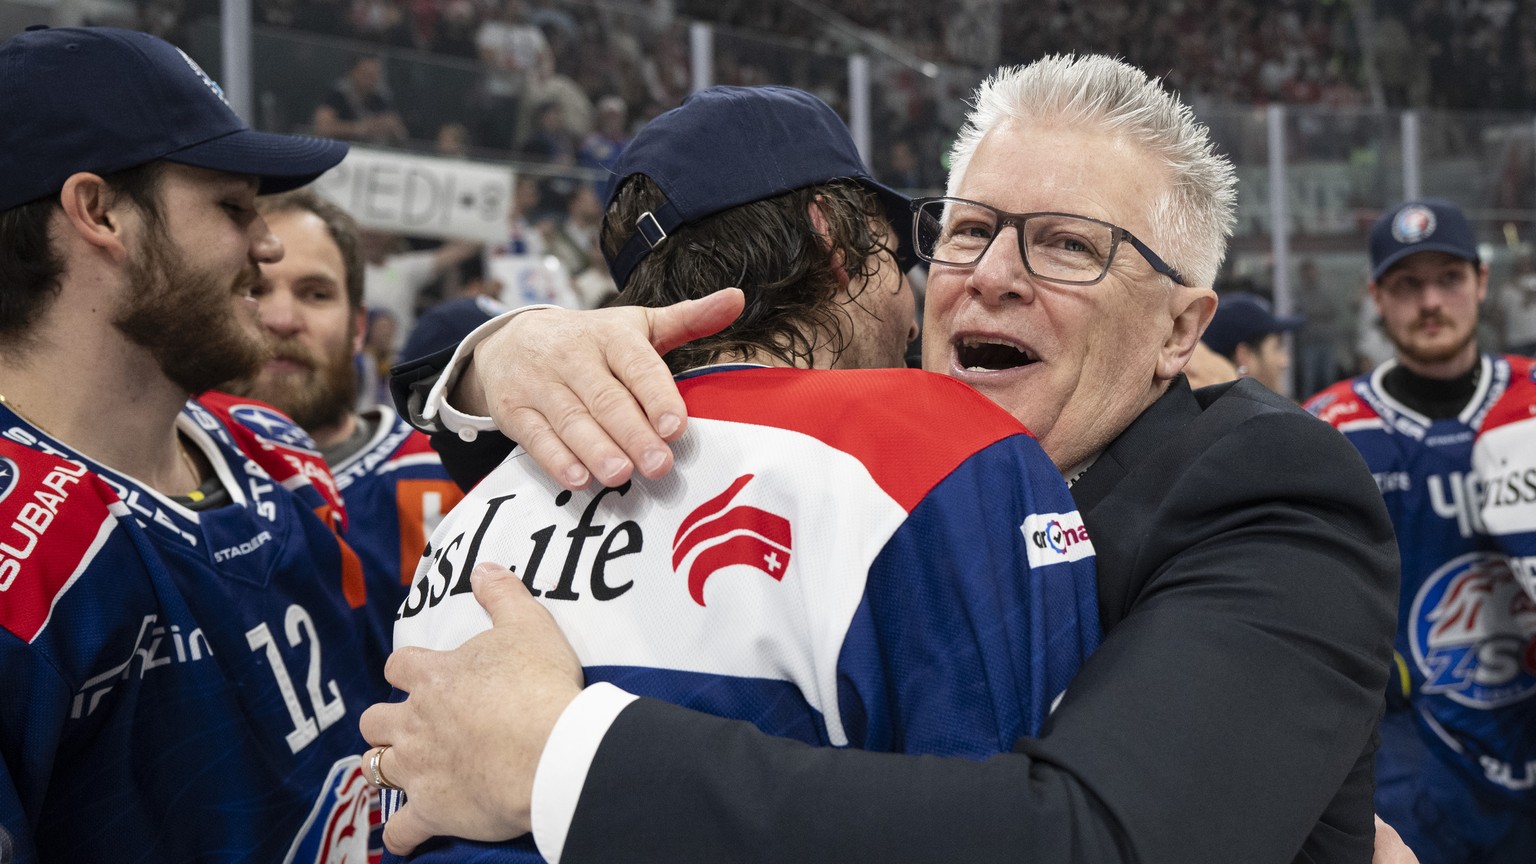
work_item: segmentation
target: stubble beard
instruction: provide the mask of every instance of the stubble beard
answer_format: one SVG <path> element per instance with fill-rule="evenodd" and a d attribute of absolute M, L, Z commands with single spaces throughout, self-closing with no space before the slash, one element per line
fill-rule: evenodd
<path fill-rule="evenodd" d="M 1419 329 L 1419 321 L 1413 324 L 1413 330 L 1401 337 L 1395 334 L 1389 334 L 1399 356 L 1426 366 L 1443 364 L 1455 359 L 1476 341 L 1477 330 L 1475 326 L 1468 328 L 1464 335 L 1453 343 L 1440 347 L 1425 346 L 1412 340 L 1412 334 Z M 1442 319 L 1442 326 L 1453 326 L 1450 321 Z"/>
<path fill-rule="evenodd" d="M 113 323 L 128 339 L 149 351 L 165 376 L 193 397 L 232 379 L 252 375 L 268 358 L 268 350 L 253 321 L 242 322 L 236 296 L 247 295 L 260 277 L 254 262 L 232 279 L 221 279 L 219 274 L 196 271 L 182 261 L 163 226 L 151 222 L 147 234 L 128 266 L 129 292 Z"/>
<path fill-rule="evenodd" d="M 348 339 L 335 347 L 328 357 L 321 357 L 295 340 L 273 338 L 270 347 L 274 356 L 293 360 L 306 367 L 304 371 L 278 374 L 262 371 L 230 383 L 226 389 L 233 393 L 268 402 L 293 419 L 298 425 L 311 433 L 336 425 L 352 410 L 357 400 L 358 384 L 350 350 L 352 339 L 350 333 Z"/>

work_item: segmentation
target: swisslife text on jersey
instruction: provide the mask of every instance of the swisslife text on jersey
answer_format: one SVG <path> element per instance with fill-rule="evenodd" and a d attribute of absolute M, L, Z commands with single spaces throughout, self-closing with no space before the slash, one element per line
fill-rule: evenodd
<path fill-rule="evenodd" d="M 395 627 L 396 646 L 452 647 L 487 626 L 487 616 L 469 592 L 468 573 L 478 560 L 512 565 L 561 625 L 584 665 L 588 682 L 610 681 L 632 692 L 755 723 L 770 733 L 822 745 L 982 758 L 1011 748 L 1018 737 L 1035 733 L 1099 637 L 1093 546 L 1059 472 L 1017 422 L 979 394 L 948 378 L 903 370 L 841 372 L 719 366 L 679 379 L 691 420 L 668 477 L 573 493 L 551 482 L 518 450 L 476 487 L 435 531 Z M 488 851 L 478 844 L 452 843 L 412 859 L 432 861 L 538 860 L 530 840 Z M 927 417 L 965 417 L 936 435 Z"/>
<path fill-rule="evenodd" d="M 335 533 L 344 517 L 326 468 L 281 415 L 232 417 L 219 394 L 187 403 L 177 425 L 217 472 L 230 500 L 197 511 L 76 452 L 0 405 L 0 673 L 14 697 L 0 702 L 0 839 L 17 861 L 365 862 L 376 799 L 362 778 L 357 716 L 375 695 L 367 686 L 355 615 L 366 597 L 356 558 Z"/>

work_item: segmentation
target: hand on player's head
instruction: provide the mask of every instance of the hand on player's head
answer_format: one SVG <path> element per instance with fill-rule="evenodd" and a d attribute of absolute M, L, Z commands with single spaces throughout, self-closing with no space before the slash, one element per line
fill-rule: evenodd
<path fill-rule="evenodd" d="M 680 344 L 721 330 L 741 313 L 745 297 L 732 287 L 702 298 L 659 308 L 620 307 L 591 311 L 544 310 L 520 316 L 476 347 L 472 366 L 489 412 L 503 432 L 521 445 L 546 472 L 570 489 L 582 488 L 594 477 L 607 487 L 624 483 L 638 464 L 642 476 L 655 479 L 670 470 L 673 458 L 668 444 L 683 433 L 687 411 L 661 355 Z"/>

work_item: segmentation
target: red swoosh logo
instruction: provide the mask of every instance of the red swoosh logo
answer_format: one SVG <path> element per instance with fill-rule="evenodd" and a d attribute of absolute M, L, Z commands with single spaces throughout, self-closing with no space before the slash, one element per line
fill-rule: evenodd
<path fill-rule="evenodd" d="M 701 606 L 705 605 L 703 597 L 704 583 L 716 571 L 734 565 L 745 565 L 765 573 L 780 582 L 789 564 L 791 549 L 791 528 L 789 522 L 781 516 L 750 506 L 729 507 L 735 497 L 754 475 L 748 474 L 736 479 L 726 491 L 712 498 L 690 513 L 683 521 L 674 537 L 672 565 L 675 572 L 693 550 L 700 549 L 688 572 L 689 595 Z"/>

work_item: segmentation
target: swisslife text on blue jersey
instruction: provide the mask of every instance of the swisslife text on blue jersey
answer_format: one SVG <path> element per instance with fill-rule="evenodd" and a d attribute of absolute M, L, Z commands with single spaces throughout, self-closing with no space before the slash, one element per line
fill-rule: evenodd
<path fill-rule="evenodd" d="M 1536 361 L 1524 357 L 1484 355 L 1476 393 L 1459 416 L 1431 421 L 1386 394 L 1380 382 L 1394 364 L 1389 362 L 1370 374 L 1336 384 L 1308 400 L 1307 409 L 1342 431 L 1363 455 L 1379 485 L 1398 532 L 1402 564 L 1402 591 L 1396 645 L 1399 678 L 1424 738 L 1441 758 L 1459 767 L 1470 782 L 1536 806 L 1536 639 L 1536 579 Z"/>
<path fill-rule="evenodd" d="M 335 533 L 344 517 L 329 474 L 300 429 L 270 407 L 245 405 L 226 411 L 228 397 L 212 394 L 187 403 L 176 425 L 212 465 L 230 498 L 222 505 L 196 511 L 67 447 L 0 405 L 0 674 L 12 696 L 0 702 L 0 847 L 16 862 L 365 862 L 374 796 L 362 776 L 357 717 L 371 700 L 355 615 L 366 599 L 360 566 Z"/>
<path fill-rule="evenodd" d="M 472 564 L 488 559 L 513 567 L 554 615 L 583 662 L 588 682 L 610 681 L 632 692 L 755 723 L 769 733 L 816 744 L 981 758 L 1011 749 L 1018 736 L 1034 734 L 1099 637 L 1093 548 L 1059 471 L 1018 423 L 988 400 L 952 379 L 908 370 L 822 371 L 725 366 L 679 376 L 690 419 L 672 472 L 663 479 L 571 494 L 548 479 L 518 450 L 476 487 L 435 532 L 395 628 L 396 646 L 454 647 L 489 624 L 469 590 Z M 527 837 L 495 849 L 469 842 L 429 847 L 412 860 L 471 861 L 538 860 Z"/>

